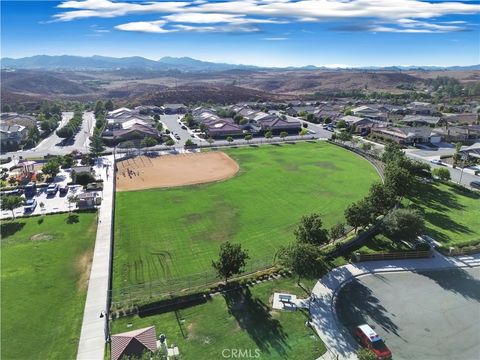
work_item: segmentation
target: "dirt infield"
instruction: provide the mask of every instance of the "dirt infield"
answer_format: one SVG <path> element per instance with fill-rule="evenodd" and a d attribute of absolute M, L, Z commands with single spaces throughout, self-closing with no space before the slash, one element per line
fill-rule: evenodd
<path fill-rule="evenodd" d="M 117 191 L 125 191 L 180 186 L 206 183 L 226 179 L 235 175 L 239 171 L 239 166 L 236 162 L 223 152 L 208 152 L 206 153 L 193 153 L 152 157 L 141 156 L 119 161 L 117 162 L 116 185 Z"/>

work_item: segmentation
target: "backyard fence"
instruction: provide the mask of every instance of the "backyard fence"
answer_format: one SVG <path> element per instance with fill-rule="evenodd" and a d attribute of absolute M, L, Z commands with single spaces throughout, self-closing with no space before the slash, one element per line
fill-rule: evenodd
<path fill-rule="evenodd" d="M 383 253 L 365 254 L 355 253 L 352 259 L 356 262 L 367 261 L 390 260 L 414 259 L 425 258 L 429 258 L 433 256 L 433 253 L 430 249 L 425 251 L 411 251 L 397 252 Z"/>
<path fill-rule="evenodd" d="M 115 288 L 111 290 L 112 308 L 115 309 L 128 308 L 154 301 L 158 301 L 164 299 L 183 296 L 197 292 L 201 292 L 213 287 L 223 281 L 223 279 L 219 279 L 215 271 L 213 270 L 187 276 L 165 279 L 137 284 L 121 288 Z M 236 277 L 228 280 L 235 280 L 261 271 L 265 271 L 274 267 L 274 258 L 267 258 L 248 262 L 243 273 Z"/>

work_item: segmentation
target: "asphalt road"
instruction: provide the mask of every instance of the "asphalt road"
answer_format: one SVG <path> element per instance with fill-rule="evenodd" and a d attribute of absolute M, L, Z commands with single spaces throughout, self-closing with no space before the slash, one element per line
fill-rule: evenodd
<path fill-rule="evenodd" d="M 92 135 L 95 124 L 95 120 L 93 112 L 85 112 L 83 116 L 83 121 L 80 131 L 75 136 L 75 137 L 66 143 L 62 142 L 62 139 L 57 136 L 55 131 L 48 137 L 42 141 L 34 148 L 29 150 L 12 152 L 2 155 L 2 157 L 13 156 L 17 159 L 21 156 L 25 158 L 42 157 L 49 154 L 52 155 L 64 155 L 70 153 L 74 150 L 76 150 L 84 153 L 89 151 L 89 137 Z M 58 128 L 58 129 L 64 126 L 73 116 L 73 112 L 64 112 L 62 115 L 62 120 Z"/>
<path fill-rule="evenodd" d="M 191 132 L 188 131 L 181 128 L 182 125 L 177 121 L 183 117 L 183 115 L 160 115 L 160 119 L 165 125 L 173 134 L 178 134 L 180 137 L 180 141 L 174 138 L 175 142 L 175 148 L 183 148 L 184 145 L 187 139 L 190 139 L 196 143 L 199 143 L 199 140 L 191 137 Z"/>
<path fill-rule="evenodd" d="M 413 273 L 379 274 L 362 277 L 349 283 L 340 291 L 337 302 L 337 313 L 341 323 L 351 331 L 358 325 L 368 323 L 383 337 L 395 360 L 475 360 L 479 358 L 480 348 L 480 268 L 458 269 Z"/>

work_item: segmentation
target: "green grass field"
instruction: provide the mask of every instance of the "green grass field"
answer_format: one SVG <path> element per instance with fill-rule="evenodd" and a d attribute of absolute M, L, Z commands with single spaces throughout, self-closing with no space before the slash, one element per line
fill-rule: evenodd
<path fill-rule="evenodd" d="M 327 227 L 343 219 L 343 213 L 348 204 L 363 197 L 367 192 L 370 184 L 379 178 L 373 166 L 362 158 L 341 148 L 325 143 L 298 143 L 279 146 L 268 145 L 257 148 L 249 147 L 230 149 L 226 152 L 240 164 L 240 173 L 235 177 L 223 182 L 169 189 L 157 189 L 117 193 L 116 204 L 114 271 L 114 288 L 119 289 L 134 284 L 144 284 L 162 279 L 184 277 L 211 270 L 211 260 L 217 256 L 220 243 L 227 240 L 240 243 L 249 250 L 251 264 L 261 260 L 271 264 L 278 247 L 293 240 L 293 230 L 302 215 L 314 212 L 320 212 Z"/>
<path fill-rule="evenodd" d="M 43 216 L 2 222 L 1 229 L 1 353 L 0 358 L 4 360 L 16 359 L 74 359 L 76 355 L 86 295 L 86 287 L 88 279 L 89 261 L 93 252 L 96 228 L 96 213 L 83 213 L 78 215 L 78 222 L 66 223 L 67 214 Z"/>
<path fill-rule="evenodd" d="M 132 316 L 119 319 L 112 322 L 112 334 L 119 333 L 154 325 L 158 334 L 165 333 L 169 345 L 176 344 L 179 348 L 182 359 L 223 359 L 222 353 L 223 349 L 234 349 L 251 350 L 252 357 L 256 355 L 255 350 L 259 350 L 258 359 L 289 359 L 306 360 L 315 359 L 325 352 L 325 346 L 313 330 L 304 325 L 308 315 L 303 311 L 280 311 L 271 309 L 270 297 L 276 292 L 287 292 L 302 297 L 306 297 L 306 293 L 296 285 L 294 280 L 288 278 L 263 283 L 241 291 L 213 297 L 202 304 L 189 308 L 151 316 Z"/>
<path fill-rule="evenodd" d="M 425 217 L 427 228 L 427 233 L 447 247 L 452 246 L 461 246 L 480 242 L 480 193 L 471 191 L 459 186 L 436 183 L 433 184 L 419 184 L 414 193 L 409 199 L 414 205 L 419 207 L 425 213 Z"/>

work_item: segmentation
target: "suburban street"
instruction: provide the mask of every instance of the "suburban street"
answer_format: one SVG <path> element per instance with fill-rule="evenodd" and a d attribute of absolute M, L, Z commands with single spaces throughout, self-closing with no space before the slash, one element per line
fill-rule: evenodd
<path fill-rule="evenodd" d="M 95 118 L 93 112 L 85 112 L 83 115 L 83 120 L 81 129 L 75 136 L 75 137 L 65 144 L 62 144 L 62 139 L 57 136 L 55 130 L 50 136 L 43 140 L 34 148 L 29 150 L 12 152 L 2 155 L 2 159 L 9 156 L 14 157 L 18 160 L 19 157 L 27 158 L 42 157 L 49 154 L 52 155 L 64 155 L 70 153 L 74 150 L 82 152 L 88 152 L 89 148 L 89 137 L 93 134 L 93 130 L 95 125 Z M 58 128 L 59 129 L 68 123 L 68 122 L 73 116 L 73 112 L 64 112 L 62 115 L 62 120 Z"/>

